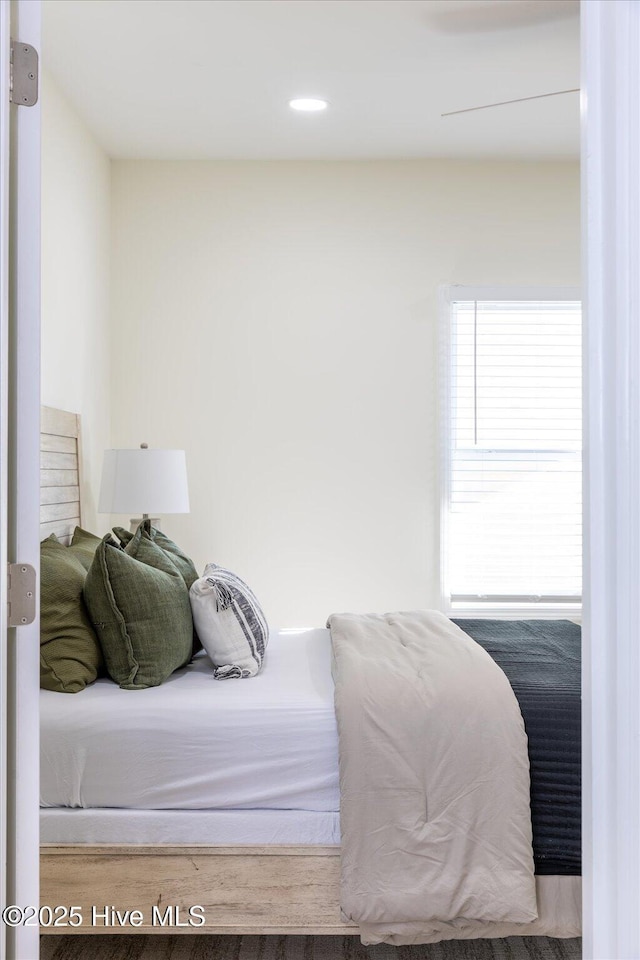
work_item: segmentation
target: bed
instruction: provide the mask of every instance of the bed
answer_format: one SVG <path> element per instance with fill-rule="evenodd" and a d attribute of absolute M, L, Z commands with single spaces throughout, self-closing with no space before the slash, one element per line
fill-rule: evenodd
<path fill-rule="evenodd" d="M 342 919 L 340 907 L 340 791 L 338 779 L 338 735 L 333 704 L 330 636 L 326 629 L 274 632 L 262 673 L 249 681 L 214 683 L 204 653 L 160 686 L 131 694 L 105 679 L 72 696 L 43 691 L 41 695 L 42 802 L 41 821 L 41 903 L 80 907 L 83 925 L 47 927 L 47 933 L 167 933 L 167 926 L 151 922 L 154 907 L 183 919 L 171 933 L 223 933 L 358 934 L 359 927 Z M 79 419 L 74 415 L 46 409 L 43 413 L 43 451 L 64 453 L 65 461 L 43 470 L 43 536 L 51 532 L 66 538 L 81 519 L 80 498 L 68 500 L 79 487 L 78 456 Z M 577 875 L 538 872 L 536 883 L 539 920 L 525 924 L 488 924 L 473 936 L 533 935 L 578 936 L 580 927 L 580 881 Z M 104 916 L 106 905 L 119 911 L 139 909 L 145 921 L 139 926 L 112 924 Z M 185 920 L 194 904 L 203 907 L 204 923 Z M 94 905 L 102 906 L 96 925 L 87 925 Z"/>

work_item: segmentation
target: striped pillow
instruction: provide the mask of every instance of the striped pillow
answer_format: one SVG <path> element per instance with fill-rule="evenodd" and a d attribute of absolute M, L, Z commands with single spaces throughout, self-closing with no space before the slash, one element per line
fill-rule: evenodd
<path fill-rule="evenodd" d="M 195 628 L 203 646 L 214 665 L 214 679 L 247 678 L 259 673 L 268 641 L 268 626 L 260 605 L 251 590 L 236 574 L 215 564 L 207 564 L 203 577 L 195 581 L 190 588 L 190 598 Z"/>

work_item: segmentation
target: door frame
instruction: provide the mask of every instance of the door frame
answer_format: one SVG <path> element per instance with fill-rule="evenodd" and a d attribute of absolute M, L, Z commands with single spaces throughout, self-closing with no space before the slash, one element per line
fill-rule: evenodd
<path fill-rule="evenodd" d="M 2 139 L 3 185 L 8 201 L 8 224 L 3 219 L 4 240 L 2 251 L 3 307 L 7 330 L 2 371 L 3 426 L 3 487 L 2 522 L 6 522 L 2 560 L 33 565 L 39 580 L 40 340 L 40 106 L 8 105 L 7 54 L 11 37 L 40 49 L 41 0 L 0 0 L 2 22 L 3 104 Z M 6 686 L 0 691 L 5 751 L 3 777 L 6 791 L 2 798 L 4 904 L 39 908 L 39 615 L 36 590 L 36 619 L 30 624 L 8 629 L 3 605 L 2 659 Z M 34 960 L 39 954 L 39 927 L 20 924 L 3 927 L 3 950 L 7 960 Z M 6 565 L 0 573 L 6 590 Z"/>
<path fill-rule="evenodd" d="M 8 497 L 8 380 L 9 306 L 8 286 L 9 274 L 9 218 L 8 213 L 9 195 L 10 49 L 8 39 L 10 35 L 10 7 L 7 0 L 0 0 L 0 265 L 0 572 L 7 569 Z M 0 907 L 7 902 L 7 813 L 8 781 L 7 750 L 8 735 L 6 710 L 7 698 L 7 578 L 0 575 L 0 830 Z M 6 957 L 6 926 L 0 922 L 0 958 Z"/>
<path fill-rule="evenodd" d="M 640 956 L 640 750 L 640 646 L 637 639 L 640 616 L 640 269 L 640 4 L 637 0 L 582 0 L 582 223 L 585 320 L 584 333 L 585 438 L 584 533 L 583 748 L 583 951 L 589 960 L 629 960 Z"/>

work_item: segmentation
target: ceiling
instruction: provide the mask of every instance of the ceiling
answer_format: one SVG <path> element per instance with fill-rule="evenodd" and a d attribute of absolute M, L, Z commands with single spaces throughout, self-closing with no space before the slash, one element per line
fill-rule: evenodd
<path fill-rule="evenodd" d="M 570 158 L 579 156 L 579 95 L 574 93 L 442 118 L 442 112 L 579 87 L 579 25 L 577 0 L 44 0 L 42 61 L 107 152 L 116 158 L 379 159 L 446 157 Z M 331 106 L 321 114 L 297 114 L 288 107 L 288 99 L 309 96 L 327 98 Z"/>

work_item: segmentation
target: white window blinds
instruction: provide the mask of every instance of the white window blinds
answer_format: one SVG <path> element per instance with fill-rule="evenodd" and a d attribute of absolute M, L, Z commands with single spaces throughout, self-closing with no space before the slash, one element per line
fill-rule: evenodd
<path fill-rule="evenodd" d="M 446 554 L 447 590 L 451 603 L 578 603 L 581 593 L 581 303 L 572 301 L 496 301 L 460 300 L 451 304 L 451 375 Z"/>

